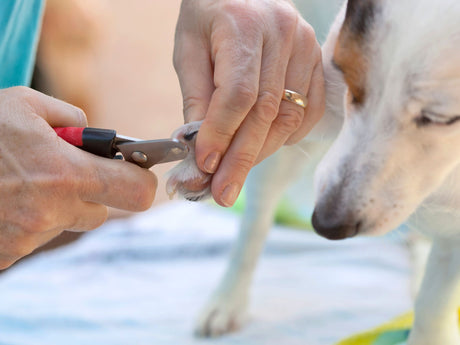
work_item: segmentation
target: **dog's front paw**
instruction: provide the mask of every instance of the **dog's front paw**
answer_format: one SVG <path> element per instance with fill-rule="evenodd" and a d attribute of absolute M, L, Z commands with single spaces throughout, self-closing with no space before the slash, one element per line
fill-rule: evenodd
<path fill-rule="evenodd" d="M 217 337 L 230 332 L 240 329 L 247 319 L 247 304 L 248 298 L 244 295 L 236 293 L 232 296 L 218 295 L 212 298 L 200 314 L 195 327 L 195 335 L 201 337 Z"/>
<path fill-rule="evenodd" d="M 197 121 L 186 124 L 177 129 L 173 134 L 172 137 L 177 139 L 187 145 L 189 149 L 189 154 L 185 159 L 168 172 L 168 181 L 166 187 L 167 192 L 171 199 L 177 192 L 179 196 L 191 201 L 198 201 L 206 198 L 211 195 L 211 187 L 210 189 L 212 175 L 202 172 L 196 164 L 195 155 L 195 145 L 196 135 L 201 125 L 202 121 Z"/>

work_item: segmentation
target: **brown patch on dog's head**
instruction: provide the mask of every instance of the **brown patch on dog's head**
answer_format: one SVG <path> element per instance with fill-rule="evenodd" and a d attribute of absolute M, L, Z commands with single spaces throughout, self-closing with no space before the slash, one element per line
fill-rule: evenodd
<path fill-rule="evenodd" d="M 372 25 L 376 10 L 376 4 L 378 0 L 349 0 L 347 6 L 346 16 L 336 44 L 333 60 L 333 64 L 342 71 L 352 97 L 352 102 L 358 104 L 362 104 L 365 98 L 365 84 L 368 67 L 368 61 L 366 57 L 365 47 L 366 37 Z"/>

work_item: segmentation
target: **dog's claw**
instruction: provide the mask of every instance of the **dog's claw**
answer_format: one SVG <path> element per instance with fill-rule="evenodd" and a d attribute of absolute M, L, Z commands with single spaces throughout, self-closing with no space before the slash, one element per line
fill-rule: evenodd
<path fill-rule="evenodd" d="M 196 202 L 200 200 L 201 200 L 202 197 L 200 196 L 195 196 L 193 197 L 187 197 L 185 198 L 189 201 Z"/>
<path fill-rule="evenodd" d="M 180 196 L 190 201 L 198 201 L 210 196 L 211 192 L 210 184 L 211 180 L 211 175 L 205 173 L 200 170 L 196 164 L 195 155 L 195 139 L 202 121 L 197 122 L 192 122 L 182 126 L 173 133 L 172 137 L 177 139 L 187 145 L 190 149 L 188 156 L 168 173 L 169 176 L 166 188 L 167 193 L 171 200 L 177 192 Z"/>

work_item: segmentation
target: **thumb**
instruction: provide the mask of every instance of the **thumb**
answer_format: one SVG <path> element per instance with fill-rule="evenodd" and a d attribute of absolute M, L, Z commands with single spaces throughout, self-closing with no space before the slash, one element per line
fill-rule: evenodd
<path fill-rule="evenodd" d="M 87 119 L 85 113 L 79 108 L 63 101 L 49 96 L 29 88 L 24 88 L 25 98 L 32 107 L 37 115 L 41 117 L 52 127 L 64 127 L 66 126 L 83 127 L 87 126 Z"/>
<path fill-rule="evenodd" d="M 207 112 L 208 107 L 214 88 L 211 60 L 209 53 L 209 49 L 206 49 L 204 41 L 200 43 L 195 37 L 186 37 L 190 35 L 177 35 L 174 51 L 174 66 L 179 80 L 183 98 L 183 110 L 185 123 L 202 120 Z"/>

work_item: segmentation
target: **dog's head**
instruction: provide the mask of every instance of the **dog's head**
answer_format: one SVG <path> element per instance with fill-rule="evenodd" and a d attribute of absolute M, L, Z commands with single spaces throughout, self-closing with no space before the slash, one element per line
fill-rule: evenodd
<path fill-rule="evenodd" d="M 317 200 L 312 222 L 318 233 L 328 238 L 339 239 L 353 236 L 358 233 L 379 234 L 392 230 L 405 220 L 425 198 L 438 188 L 446 177 L 460 161 L 460 24 L 460 2 L 456 0 L 349 0 L 344 15 L 343 24 L 338 34 L 333 32 L 327 45 L 332 46 L 331 54 L 324 53 L 325 62 L 341 72 L 347 86 L 345 101 L 346 114 L 342 129 L 336 141 L 317 169 L 315 180 Z"/>

